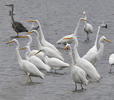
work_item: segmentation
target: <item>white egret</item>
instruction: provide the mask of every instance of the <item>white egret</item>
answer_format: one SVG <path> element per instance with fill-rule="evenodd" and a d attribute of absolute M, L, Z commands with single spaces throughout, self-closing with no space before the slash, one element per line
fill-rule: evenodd
<path fill-rule="evenodd" d="M 110 69 L 110 73 L 112 73 L 112 65 L 114 65 L 114 54 L 111 54 L 109 57 L 109 61 Z"/>
<path fill-rule="evenodd" d="M 58 58 L 59 59 L 63 61 L 64 61 L 64 59 L 60 53 L 53 49 L 47 46 L 45 46 L 41 45 L 39 39 L 39 35 L 38 31 L 34 30 L 33 30 L 30 32 L 27 33 L 36 33 L 37 36 L 36 36 L 39 50 L 44 50 L 47 56 L 52 57 Z"/>
<path fill-rule="evenodd" d="M 88 61 L 85 59 L 80 57 L 77 50 L 78 44 L 77 46 L 77 41 L 78 41 L 76 37 L 73 37 L 74 39 L 75 44 L 74 49 L 74 56 L 76 60 L 76 65 L 83 69 L 87 74 L 93 81 L 99 81 L 101 77 L 100 76 L 100 75 L 97 71 L 95 67 Z"/>
<path fill-rule="evenodd" d="M 57 48 L 52 44 L 45 39 L 41 25 L 39 21 L 40 20 L 30 20 L 27 22 L 36 22 L 39 26 L 40 32 L 39 33 L 40 37 L 40 41 L 43 46 L 52 48 L 53 49 L 59 53 L 60 54 L 61 54 Z"/>
<path fill-rule="evenodd" d="M 82 89 L 83 89 L 83 85 L 88 85 L 88 81 L 86 77 L 87 77 L 87 73 L 81 68 L 79 66 L 75 65 L 73 55 L 73 51 L 71 46 L 69 45 L 71 44 L 67 44 L 65 48 L 64 48 L 65 50 L 68 46 L 70 49 L 70 53 L 69 53 L 71 57 L 72 61 L 72 64 L 70 65 L 71 67 L 71 72 L 72 78 L 75 84 L 75 90 L 73 91 L 77 91 L 77 84 L 79 83 L 80 84 Z"/>
<path fill-rule="evenodd" d="M 89 23 L 87 22 L 87 18 L 85 10 L 83 13 L 84 17 L 86 20 L 84 20 L 85 25 L 84 26 L 84 31 L 86 32 L 87 36 L 86 42 L 87 41 L 89 41 L 89 34 L 92 33 L 93 33 L 93 26 Z"/>
<path fill-rule="evenodd" d="M 40 71 L 39 70 L 36 66 L 27 60 L 23 60 L 20 55 L 19 50 L 19 46 L 20 46 L 18 41 L 15 39 L 12 40 L 7 43 L 9 44 L 15 42 L 17 46 L 16 47 L 16 51 L 18 62 L 20 66 L 21 70 L 23 70 L 26 74 L 27 72 L 27 75 L 29 79 L 30 82 L 32 82 L 30 75 L 31 74 L 35 75 L 43 79 L 44 79 L 45 74 L 44 74 Z"/>
<path fill-rule="evenodd" d="M 50 59 L 47 55 L 46 57 L 46 54 L 44 50 L 41 50 L 36 53 L 36 54 L 40 52 L 41 51 L 43 51 L 45 53 L 44 58 L 44 62 L 50 66 L 50 67 L 56 71 L 58 69 L 62 69 L 70 66 L 69 65 L 69 64 L 64 62 L 57 58 L 51 57 Z"/>
<path fill-rule="evenodd" d="M 68 35 L 63 37 L 56 42 L 58 44 L 63 44 L 70 43 L 68 44 L 72 43 L 73 40 L 72 36 L 73 37 L 77 35 L 77 32 L 80 24 L 80 20 L 86 21 L 85 20 L 87 19 L 83 18 L 79 18 L 79 20 L 73 34 Z M 70 39 L 66 39 L 66 38 L 70 38 Z M 72 38 L 72 39 L 71 39 L 71 38 Z"/>
<path fill-rule="evenodd" d="M 38 69 L 43 69 L 47 71 L 48 72 L 50 72 L 51 68 L 51 67 L 44 63 L 40 58 L 35 56 L 36 55 L 29 56 L 29 48 L 30 50 L 29 46 L 26 46 L 22 49 L 26 49 L 27 51 L 25 54 L 25 56 L 26 60 L 30 61 L 32 63 L 36 66 L 37 66 Z M 37 51 L 38 51 L 38 50 L 37 49 Z M 35 53 L 36 53 L 36 52 L 35 51 Z"/>

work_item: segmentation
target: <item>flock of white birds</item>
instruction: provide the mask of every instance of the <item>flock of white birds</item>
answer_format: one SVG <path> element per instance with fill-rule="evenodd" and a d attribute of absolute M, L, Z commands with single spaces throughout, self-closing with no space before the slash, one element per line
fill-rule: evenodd
<path fill-rule="evenodd" d="M 47 72 L 52 72 L 53 70 L 56 74 L 56 70 L 64 69 L 65 68 L 70 67 L 71 69 L 72 78 L 75 84 L 75 90 L 73 91 L 77 91 L 77 84 L 80 84 L 82 90 L 84 89 L 84 85 L 89 85 L 87 84 L 91 81 L 100 81 L 101 77 L 99 73 L 96 68 L 96 62 L 101 59 L 102 55 L 103 57 L 104 46 L 104 42 L 111 42 L 104 36 L 102 36 L 99 38 L 100 27 L 101 28 L 106 26 L 103 24 L 98 26 L 98 30 L 97 32 L 95 41 L 93 47 L 89 49 L 87 53 L 82 57 L 81 58 L 77 50 L 78 46 L 77 32 L 81 21 L 83 21 L 85 25 L 84 26 L 84 30 L 87 34 L 87 37 L 86 42 L 89 42 L 89 36 L 93 31 L 93 27 L 88 21 L 86 14 L 86 12 L 84 11 L 81 18 L 80 18 L 74 31 L 75 32 L 71 34 L 63 37 L 55 43 L 60 44 L 65 44 L 64 50 L 68 49 L 67 48 L 71 49 L 69 51 L 70 58 L 71 56 L 72 63 L 70 64 L 64 62 L 64 59 L 61 53 L 54 45 L 50 43 L 45 39 L 41 25 L 39 21 L 40 20 L 29 20 L 28 22 L 32 23 L 31 31 L 26 33 L 29 34 L 34 33 L 36 36 L 38 49 L 36 50 L 31 50 L 32 37 L 29 35 L 23 36 L 21 37 L 20 35 L 20 38 L 28 38 L 29 40 L 29 41 L 25 47 L 21 48 L 20 49 L 20 45 L 17 39 L 13 39 L 7 43 L 9 44 L 14 42 L 15 44 L 16 42 L 16 53 L 19 65 L 20 65 L 21 70 L 22 70 L 26 73 L 27 77 L 27 82 L 32 82 L 31 76 L 34 75 L 39 77 L 43 79 L 45 78 L 45 74 L 41 71 L 44 70 Z M 110 72 L 112 72 L 111 70 L 112 66 L 114 63 L 114 54 L 112 54 L 109 58 L 109 64 L 111 65 L 110 70 Z M 26 51 L 25 56 L 25 60 L 21 58 L 19 50 L 23 50 L 25 49 Z M 39 25 L 39 29 L 37 30 L 32 30 L 36 27 L 38 27 Z"/>

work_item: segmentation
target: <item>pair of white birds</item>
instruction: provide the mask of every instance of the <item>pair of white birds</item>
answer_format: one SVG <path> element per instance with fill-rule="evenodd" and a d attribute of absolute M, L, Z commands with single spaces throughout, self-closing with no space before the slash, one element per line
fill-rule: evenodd
<path fill-rule="evenodd" d="M 23 38 L 27 38 L 25 37 L 29 38 L 29 42 L 27 44 L 24 48 L 20 48 L 23 49 L 27 49 L 27 53 L 26 51 L 25 56 L 26 60 L 23 60 L 20 55 L 19 50 L 20 50 L 19 46 L 19 42 L 15 39 L 12 40 L 8 42 L 8 44 L 11 43 L 15 42 L 17 45 L 16 50 L 17 54 L 18 62 L 22 70 L 27 73 L 27 75 L 29 78 L 28 82 L 32 82 L 30 75 L 31 74 L 39 76 L 40 78 L 44 78 L 45 75 L 38 69 L 43 69 L 47 71 L 48 72 L 52 71 L 50 70 L 52 69 L 56 70 L 57 69 L 61 69 L 69 66 L 70 65 L 66 63 L 65 64 L 64 59 L 61 54 L 56 48 L 56 47 L 47 41 L 45 40 L 42 29 L 41 28 L 40 22 L 37 20 L 32 20 L 28 22 L 34 22 L 38 23 L 40 30 L 40 32 L 36 31 L 37 30 L 33 30 L 30 32 L 27 33 L 35 33 L 36 35 L 39 50 L 32 50 L 31 52 L 30 45 L 32 41 L 32 37 L 29 35 L 21 37 Z M 33 54 L 36 54 L 38 52 L 39 54 L 38 53 L 37 57 Z M 39 52 L 40 50 L 40 53 Z"/>

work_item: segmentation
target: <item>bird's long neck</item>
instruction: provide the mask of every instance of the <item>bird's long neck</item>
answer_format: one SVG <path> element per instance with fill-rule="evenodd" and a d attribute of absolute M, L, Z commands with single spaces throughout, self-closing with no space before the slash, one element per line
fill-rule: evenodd
<path fill-rule="evenodd" d="M 29 40 L 27 44 L 29 46 L 29 48 L 32 42 L 32 38 L 30 37 L 29 36 Z"/>
<path fill-rule="evenodd" d="M 28 61 L 29 58 L 28 54 L 29 54 L 28 50 L 25 54 L 25 57 Z"/>
<path fill-rule="evenodd" d="M 71 67 L 73 67 L 74 63 L 75 65 L 73 54 L 73 50 L 74 49 L 70 48 L 70 54 L 69 52 L 71 59 Z"/>
<path fill-rule="evenodd" d="M 48 64 L 47 58 L 48 60 L 48 58 L 44 52 L 44 60 L 45 64 Z"/>
<path fill-rule="evenodd" d="M 100 46 L 97 54 L 98 54 L 99 58 L 103 56 L 104 49 L 104 45 L 100 40 L 99 43 Z"/>
<path fill-rule="evenodd" d="M 16 52 L 19 65 L 21 66 L 22 62 L 22 59 L 19 52 L 19 44 L 20 43 L 16 42 L 17 43 Z"/>
<path fill-rule="evenodd" d="M 13 16 L 14 6 L 12 6 L 11 15 L 11 19 L 13 24 L 15 21 Z"/>
<path fill-rule="evenodd" d="M 42 46 L 39 40 L 39 35 L 37 31 L 37 38 L 36 36 L 37 40 L 38 49 L 41 49 L 42 47 Z"/>
<path fill-rule="evenodd" d="M 77 63 L 77 59 L 79 59 L 80 58 L 77 48 L 78 45 L 77 44 L 76 38 L 74 41 L 75 41 L 74 50 L 73 49 L 74 52 L 74 56 Z"/>
<path fill-rule="evenodd" d="M 40 22 L 36 21 L 39 26 L 40 32 L 39 31 L 40 36 L 40 40 L 42 44 L 42 41 L 45 41 L 45 37 L 44 37 L 42 28 Z"/>
<path fill-rule="evenodd" d="M 26 45 L 28 46 L 27 51 L 29 55 L 31 52 L 30 45 Z"/>
<path fill-rule="evenodd" d="M 77 35 L 77 31 L 79 27 L 81 18 L 80 18 L 75 29 L 74 34 L 75 35 Z"/>
<path fill-rule="evenodd" d="M 97 48 L 97 43 L 100 30 L 100 26 L 98 26 L 98 30 L 96 35 L 96 39 L 94 45 L 96 45 Z"/>

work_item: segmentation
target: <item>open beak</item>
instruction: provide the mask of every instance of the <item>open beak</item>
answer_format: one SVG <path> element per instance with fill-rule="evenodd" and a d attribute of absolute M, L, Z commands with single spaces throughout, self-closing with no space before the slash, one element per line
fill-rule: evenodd
<path fill-rule="evenodd" d="M 9 41 L 8 44 L 15 42 L 13 41 Z"/>
<path fill-rule="evenodd" d="M 36 55 L 41 52 L 41 50 L 37 50 L 39 51 L 34 54 L 35 55 Z"/>
<path fill-rule="evenodd" d="M 37 22 L 34 20 L 30 20 L 27 22 Z"/>
<path fill-rule="evenodd" d="M 21 48 L 18 50 L 25 50 L 27 48 L 23 47 L 25 48 Z"/>
<path fill-rule="evenodd" d="M 107 42 L 111 42 L 111 41 L 105 38 L 104 40 Z"/>

